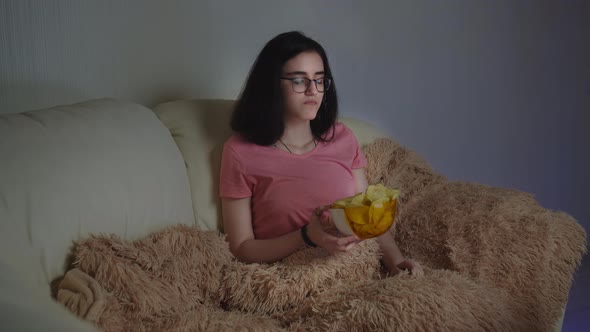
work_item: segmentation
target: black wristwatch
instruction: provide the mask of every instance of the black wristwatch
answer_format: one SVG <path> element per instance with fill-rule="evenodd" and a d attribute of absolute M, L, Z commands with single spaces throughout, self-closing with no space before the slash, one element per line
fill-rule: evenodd
<path fill-rule="evenodd" d="M 301 234 L 304 241 L 308 246 L 313 247 L 317 247 L 317 245 L 308 237 L 307 230 L 307 226 L 308 226 L 307 224 L 301 228 Z"/>

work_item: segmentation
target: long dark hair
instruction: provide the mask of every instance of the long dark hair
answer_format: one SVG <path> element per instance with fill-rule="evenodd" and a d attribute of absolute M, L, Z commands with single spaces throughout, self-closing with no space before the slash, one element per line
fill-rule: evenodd
<path fill-rule="evenodd" d="M 329 130 L 334 127 L 338 114 L 336 88 L 325 50 L 320 44 L 300 32 L 293 31 L 280 34 L 268 42 L 259 54 L 250 71 L 249 76 L 233 111 L 230 125 L 235 132 L 239 133 L 247 140 L 255 144 L 267 146 L 273 144 L 284 134 L 284 120 L 283 99 L 280 84 L 281 71 L 284 64 L 290 59 L 303 52 L 314 51 L 319 54 L 323 62 L 325 77 L 333 79 L 330 88 L 325 92 L 319 109 L 315 119 L 311 120 L 310 126 L 315 140 L 328 141 L 333 138 L 334 130 L 330 138 L 325 137 Z"/>

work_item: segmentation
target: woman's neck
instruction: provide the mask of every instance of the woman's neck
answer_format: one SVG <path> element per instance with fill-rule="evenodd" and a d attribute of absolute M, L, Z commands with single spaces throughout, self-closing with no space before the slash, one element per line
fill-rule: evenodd
<path fill-rule="evenodd" d="M 285 129 L 281 138 L 282 141 L 290 145 L 297 146 L 303 146 L 307 144 L 314 139 L 311 129 L 309 120 L 305 121 L 294 121 L 285 123 Z"/>

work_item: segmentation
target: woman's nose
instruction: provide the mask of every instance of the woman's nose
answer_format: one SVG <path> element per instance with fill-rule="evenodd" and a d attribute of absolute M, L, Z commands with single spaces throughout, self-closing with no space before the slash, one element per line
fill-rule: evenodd
<path fill-rule="evenodd" d="M 312 96 L 318 94 L 319 92 L 316 86 L 315 82 L 311 81 L 306 91 L 305 92 L 306 95 L 308 95 Z"/>

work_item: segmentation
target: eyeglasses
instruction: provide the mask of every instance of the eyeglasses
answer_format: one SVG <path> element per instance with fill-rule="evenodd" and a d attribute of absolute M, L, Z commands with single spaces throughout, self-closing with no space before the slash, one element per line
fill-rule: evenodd
<path fill-rule="evenodd" d="M 302 93 L 306 92 L 309 88 L 312 81 L 314 82 L 317 90 L 322 93 L 326 91 L 330 88 L 331 84 L 331 79 L 326 77 L 320 78 L 313 80 L 307 78 L 301 77 L 293 78 L 281 77 L 281 79 L 287 80 L 291 81 L 293 91 L 297 93 Z"/>

